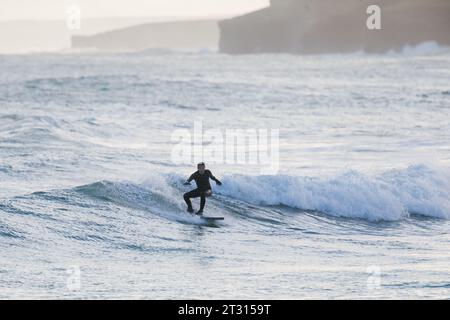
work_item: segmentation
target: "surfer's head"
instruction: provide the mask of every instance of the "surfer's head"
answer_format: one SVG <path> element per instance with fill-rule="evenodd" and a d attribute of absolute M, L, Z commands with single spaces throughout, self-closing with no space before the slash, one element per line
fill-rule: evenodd
<path fill-rule="evenodd" d="M 197 167 L 200 174 L 203 174 L 205 171 L 205 167 L 206 167 L 204 162 L 199 162 L 201 163 L 198 163 Z"/>

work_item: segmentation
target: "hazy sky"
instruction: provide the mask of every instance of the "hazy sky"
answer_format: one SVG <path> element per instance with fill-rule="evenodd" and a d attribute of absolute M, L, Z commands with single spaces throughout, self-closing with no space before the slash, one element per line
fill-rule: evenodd
<path fill-rule="evenodd" d="M 80 6 L 82 19 L 87 18 L 134 17 L 157 17 L 166 16 L 170 17 L 177 16 L 187 17 L 210 16 L 223 16 L 241 13 L 249 11 L 269 5 L 269 0 L 0 0 L 0 20 L 46 20 L 65 19 L 66 9 L 72 5 L 76 5 Z"/>

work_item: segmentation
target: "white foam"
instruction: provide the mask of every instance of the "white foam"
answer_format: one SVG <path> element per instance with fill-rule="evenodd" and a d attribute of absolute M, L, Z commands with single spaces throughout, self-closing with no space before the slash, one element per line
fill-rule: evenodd
<path fill-rule="evenodd" d="M 443 46 L 434 41 L 428 41 L 415 45 L 405 45 L 399 52 L 397 51 L 392 51 L 392 50 L 387 53 L 392 54 L 400 54 L 409 56 L 422 55 L 438 54 L 450 52 L 450 48 L 445 46 Z"/>
<path fill-rule="evenodd" d="M 377 176 L 370 176 L 354 171 L 350 171 L 331 178 L 286 176 L 250 176 L 236 175 L 225 177 L 223 187 L 216 189 L 217 193 L 258 205 L 283 205 L 306 210 L 314 210 L 336 216 L 366 219 L 372 221 L 394 221 L 403 219 L 414 213 L 426 216 L 449 219 L 450 215 L 450 176 L 442 170 L 435 169 L 422 165 L 415 165 L 403 170 L 393 170 Z"/>

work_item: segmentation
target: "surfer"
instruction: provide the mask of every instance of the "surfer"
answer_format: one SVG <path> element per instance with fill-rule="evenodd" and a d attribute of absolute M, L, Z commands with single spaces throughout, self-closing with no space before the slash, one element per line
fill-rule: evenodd
<path fill-rule="evenodd" d="M 216 182 L 217 185 L 223 185 L 220 181 L 212 175 L 211 171 L 205 169 L 205 163 L 201 162 L 197 166 L 198 171 L 192 174 L 189 178 L 183 185 L 190 185 L 191 180 L 195 180 L 197 188 L 191 191 L 184 194 L 184 199 L 188 207 L 187 212 L 193 213 L 194 211 L 192 207 L 191 198 L 196 198 L 200 197 L 200 208 L 196 215 L 202 215 L 204 207 L 206 202 L 206 198 L 212 195 L 212 190 L 209 180 L 210 179 Z"/>

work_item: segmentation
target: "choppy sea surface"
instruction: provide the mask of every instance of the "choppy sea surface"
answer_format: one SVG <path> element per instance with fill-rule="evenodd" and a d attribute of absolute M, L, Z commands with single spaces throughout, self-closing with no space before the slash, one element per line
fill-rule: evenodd
<path fill-rule="evenodd" d="M 450 50 L 409 50 L 401 53 L 306 56 L 284 55 L 253 55 L 231 56 L 207 52 L 148 51 L 134 54 L 45 54 L 0 56 L 0 298 L 165 299 L 362 299 L 450 298 Z M 224 221 L 212 224 L 186 214 L 182 194 L 191 189 L 181 183 L 195 170 L 195 162 L 183 164 L 173 162 L 174 132 L 179 129 L 193 130 L 195 121 L 203 123 L 204 130 L 251 129 L 279 129 L 279 171 L 273 175 L 262 174 L 260 165 L 205 162 L 224 185 L 213 187 L 215 195 L 207 200 L 206 215 L 226 217 Z"/>

